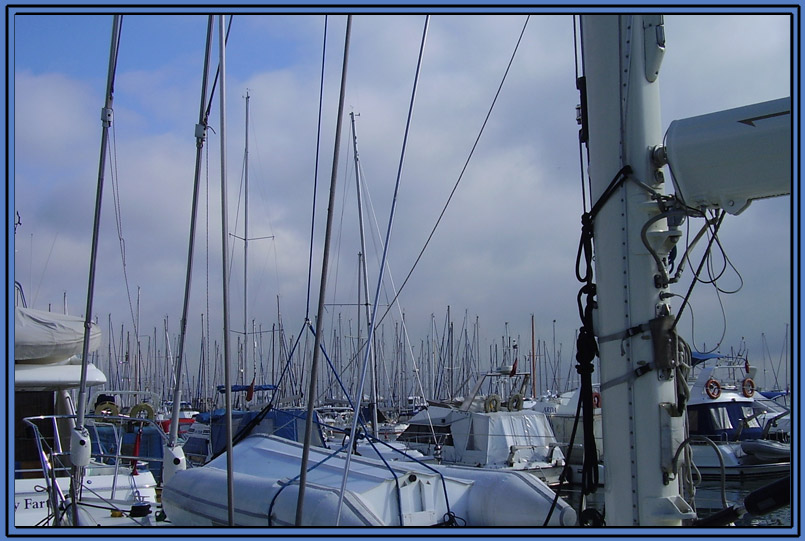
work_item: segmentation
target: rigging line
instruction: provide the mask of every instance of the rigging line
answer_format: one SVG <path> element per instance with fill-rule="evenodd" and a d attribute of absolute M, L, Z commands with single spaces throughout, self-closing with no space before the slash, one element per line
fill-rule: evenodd
<path fill-rule="evenodd" d="M 448 207 L 468 167 L 500 94 L 519 47 L 530 18 L 530 14 L 526 19 L 504 74 L 479 132 L 462 169 L 441 212 L 434 225 L 424 245 L 394 298 L 378 321 L 378 323 L 382 322 L 388 313 L 392 306 L 408 282 L 434 235 L 436 230 L 445 214 Z"/>
<path fill-rule="evenodd" d="M 116 146 L 116 123 L 112 123 L 111 128 L 112 135 L 106 143 L 109 149 L 110 159 L 110 172 L 113 197 L 113 205 L 115 213 L 115 219 L 118 236 L 124 282 L 135 335 L 138 345 L 139 343 L 139 331 L 134 311 L 127 270 L 126 257 L 126 249 L 124 236 L 122 230 L 122 211 L 120 201 L 119 172 L 117 167 L 118 161 Z"/>
<path fill-rule="evenodd" d="M 215 89 L 217 85 L 220 74 L 221 67 L 219 63 L 215 74 L 210 92 L 210 95 L 205 113 L 205 118 L 209 117 L 214 98 L 215 98 Z M 227 28 L 226 35 L 224 39 L 224 44 L 228 43 L 229 36 L 231 29 L 233 19 L 233 15 L 230 15 L 229 24 L 228 22 Z"/>
<path fill-rule="evenodd" d="M 326 47 L 328 15 L 325 15 L 324 24 L 324 29 L 322 45 L 322 55 L 319 100 L 317 127 L 317 135 L 313 185 L 313 208 L 311 218 L 311 226 L 309 248 L 309 261 L 306 306 L 305 319 L 309 321 L 312 277 L 312 269 L 314 238 L 316 209 L 317 189 L 317 185 L 322 126 L 323 92 L 325 73 Z"/>
<path fill-rule="evenodd" d="M 396 303 L 400 316 L 404 335 L 414 366 L 414 372 L 419 389 L 423 396 L 425 396 L 423 385 L 421 380 L 419 367 L 417 363 L 410 337 L 402 310 L 399 302 Z M 364 181 L 361 185 L 362 189 L 366 196 L 365 203 L 372 216 L 377 236 L 371 235 L 372 243 L 378 253 L 376 241 L 380 239 L 381 234 L 371 195 L 367 185 Z M 397 300 L 397 290 L 391 270 L 390 265 L 386 264 L 386 271 L 391 284 L 391 288 L 395 295 L 394 299 Z M 358 157 L 357 160 L 360 177 L 365 179 L 365 175 L 362 162 Z M 388 301 L 388 295 L 386 292 L 386 299 L 389 306 L 395 301 Z M 360 349 L 364 346 L 359 345 Z"/>
<path fill-rule="evenodd" d="M 587 212 L 587 197 L 584 170 L 584 143 L 582 134 L 585 130 L 584 121 L 584 115 L 582 111 L 584 111 L 586 98 L 586 89 L 581 88 L 582 83 L 579 73 L 579 62 L 578 45 L 579 39 L 577 33 L 576 16 L 573 15 L 574 65 L 576 86 L 580 91 L 580 116 L 579 120 L 582 125 L 579 135 L 578 151 L 579 163 L 579 169 L 581 180 L 583 211 L 585 215 Z"/>
<path fill-rule="evenodd" d="M 341 201 L 341 209 L 339 219 L 338 232 L 335 244 L 336 244 L 335 253 L 337 256 L 335 259 L 335 266 L 331 289 L 332 291 L 331 296 L 332 304 L 336 305 L 336 297 L 338 286 L 340 268 L 342 239 L 343 239 L 343 226 L 346 207 L 346 200 L 348 192 L 348 183 L 344 182 L 343 191 Z M 344 176 L 347 176 L 349 169 L 349 160 L 345 160 Z M 331 325 L 335 317 L 335 310 L 331 314 Z"/>
<path fill-rule="evenodd" d="M 33 297 L 32 306 L 35 306 L 44 276 L 49 264 L 50 259 L 57 240 L 60 233 L 57 231 L 56 235 L 55 235 L 50 248 L 45 264 L 42 271 L 35 291 Z M 66 305 L 65 308 L 66 311 Z"/>
<path fill-rule="evenodd" d="M 237 225 L 238 227 L 239 218 L 240 204 L 243 193 L 245 177 L 246 162 L 247 158 L 246 153 L 244 150 L 238 196 L 236 207 L 235 219 L 232 230 L 237 231 Z M 231 246 L 230 259 L 230 266 L 229 270 L 230 274 L 230 284 L 231 282 L 231 274 L 234 257 L 235 243 L 233 239 Z M 237 238 L 236 234 L 230 233 L 231 237 Z M 244 236 L 244 242 L 246 241 Z"/>

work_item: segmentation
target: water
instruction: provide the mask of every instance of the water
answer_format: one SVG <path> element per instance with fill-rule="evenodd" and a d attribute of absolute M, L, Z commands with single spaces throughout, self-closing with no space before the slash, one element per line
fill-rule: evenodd
<path fill-rule="evenodd" d="M 758 527 L 792 528 L 791 504 L 789 504 L 768 514 L 760 516 L 754 516 L 748 513 L 742 516 L 734 525 L 739 528 Z M 706 517 L 718 510 L 723 509 L 720 485 L 719 481 L 703 481 L 696 491 L 695 504 L 699 517 Z M 755 490 L 775 481 L 775 478 L 749 481 L 727 481 L 725 489 L 727 505 L 741 505 L 745 497 Z M 579 487 L 562 488 L 562 495 L 579 513 L 581 498 L 581 493 Z M 597 492 L 587 496 L 587 506 L 604 513 L 604 488 L 600 486 Z"/>
<path fill-rule="evenodd" d="M 791 505 L 789 504 L 768 514 L 760 516 L 754 516 L 748 513 L 735 522 L 737 527 L 753 527 L 757 526 L 772 527 L 792 527 Z M 697 507 L 700 511 L 707 510 L 716 510 L 722 508 L 722 501 L 720 483 L 716 481 L 705 481 L 697 489 L 695 501 Z M 729 505 L 741 504 L 746 496 L 752 492 L 774 481 L 774 478 L 739 482 L 735 481 L 728 481 L 725 485 L 726 498 Z"/>

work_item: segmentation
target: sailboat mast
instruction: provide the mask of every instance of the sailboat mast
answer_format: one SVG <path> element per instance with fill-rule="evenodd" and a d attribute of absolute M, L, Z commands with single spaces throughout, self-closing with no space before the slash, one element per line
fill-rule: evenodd
<path fill-rule="evenodd" d="M 205 54 L 203 67 L 201 92 L 198 122 L 195 127 L 196 151 L 194 174 L 193 198 L 191 206 L 191 215 L 187 262 L 182 314 L 181 318 L 174 379 L 175 383 L 173 391 L 173 409 L 171 415 L 171 422 L 168 440 L 168 448 L 175 449 L 178 436 L 179 412 L 181 401 L 181 370 L 185 352 L 185 344 L 188 312 L 194 254 L 202 164 L 202 152 L 207 133 L 208 114 L 206 110 L 207 94 L 210 60 L 212 52 L 213 24 L 213 16 L 209 15 L 208 19 Z M 208 341 L 210 334 L 206 332 Z M 207 344 L 208 352 L 209 357 L 209 344 Z"/>
<path fill-rule="evenodd" d="M 226 73 L 225 69 L 226 47 L 224 27 L 225 23 L 225 16 L 220 14 L 218 24 L 220 89 L 219 99 L 220 131 L 220 149 L 222 229 L 222 275 L 223 297 L 222 311 L 223 317 L 223 353 L 225 388 L 225 413 L 226 437 L 228 522 L 229 526 L 234 526 L 234 498 L 232 438 L 233 431 L 232 414 L 232 395 L 230 357 L 229 291 L 228 235 L 228 226 L 226 156 L 226 139 L 225 135 L 226 121 Z"/>
<path fill-rule="evenodd" d="M 113 21 L 104 108 L 102 110 L 102 133 L 91 249 L 89 274 L 85 315 L 81 373 L 78 400 L 76 425 L 71 435 L 70 449 L 73 466 L 70 489 L 72 502 L 76 502 L 76 492 L 81 484 L 80 479 L 83 474 L 83 467 L 88 465 L 90 459 L 89 438 L 89 432 L 84 426 L 86 407 L 87 377 L 94 291 L 95 273 L 97 257 L 107 145 L 109 132 L 113 117 L 113 92 L 122 15 L 114 15 Z M 72 505 L 73 524 L 78 524 L 78 505 Z"/>
<path fill-rule="evenodd" d="M 371 323 L 368 280 L 368 273 L 366 259 L 366 249 L 362 202 L 361 186 L 359 170 L 359 163 L 354 112 L 350 112 L 351 126 L 353 138 L 353 150 L 355 170 L 360 239 L 361 255 L 360 259 L 362 270 L 362 286 L 365 299 L 365 313 L 367 328 Z M 377 413 L 377 382 L 376 353 L 373 339 L 366 344 L 370 349 L 371 405 L 370 409 L 372 414 L 371 422 L 373 434 L 377 435 L 378 418 Z M 359 397 L 359 405 L 362 397 Z"/>
<path fill-rule="evenodd" d="M 675 342 L 662 324 L 670 314 L 667 285 L 655 282 L 658 266 L 641 239 L 641 228 L 659 212 L 651 193 L 629 178 L 638 179 L 658 194 L 665 192 L 662 174 L 652 163 L 649 150 L 662 143 L 659 104 L 658 72 L 665 46 L 662 14 L 619 16 L 595 15 L 581 16 L 583 62 L 587 111 L 590 193 L 594 207 L 588 215 L 593 221 L 597 306 L 596 329 L 600 357 L 605 483 L 606 522 L 614 526 L 677 526 L 696 515 L 680 495 L 679 481 L 671 474 L 670 461 L 685 436 L 685 412 L 674 411 L 677 400 L 675 375 L 671 365 Z M 650 235 L 662 236 L 668 232 L 665 219 L 652 225 Z"/>
<path fill-rule="evenodd" d="M 311 363 L 304 442 L 299 479 L 299 488 L 295 521 L 295 526 L 301 526 L 304 508 L 304 500 L 307 475 L 307 468 L 312 438 L 314 402 L 316 395 L 316 382 L 322 335 L 328 269 L 333 218 L 333 211 L 335 204 L 335 193 L 337 177 L 338 155 L 340 146 L 342 119 L 346 90 L 346 78 L 349 54 L 349 46 L 352 23 L 352 15 L 347 15 L 344 50 L 342 64 L 341 83 L 337 116 L 327 217 L 326 223 L 320 287 L 315 328 L 315 334 L 313 352 Z"/>
<path fill-rule="evenodd" d="M 243 308 L 244 334 L 243 363 L 244 375 L 248 365 L 248 323 L 247 308 L 248 300 L 247 277 L 248 235 L 248 185 L 249 139 L 248 135 L 249 125 L 249 112 L 250 96 L 247 88 L 245 99 L 246 103 L 245 134 L 244 165 L 244 228 L 243 245 L 244 255 L 243 278 Z M 241 383 L 245 383 L 245 375 L 244 379 Z"/>

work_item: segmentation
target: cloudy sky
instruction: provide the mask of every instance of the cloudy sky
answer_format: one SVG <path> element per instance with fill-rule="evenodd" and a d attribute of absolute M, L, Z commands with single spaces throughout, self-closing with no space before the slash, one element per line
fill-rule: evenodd
<path fill-rule="evenodd" d="M 416 356 L 434 324 L 441 335 L 448 305 L 457 331 L 479 320 L 482 357 L 488 363 L 489 347 L 507 333 L 529 351 L 532 313 L 538 335 L 553 356 L 554 341 L 565 363 L 571 360 L 578 321 L 574 270 L 582 209 L 572 16 L 533 14 L 487 126 L 435 235 L 399 298 Z M 114 331 L 133 330 L 138 292 L 140 336 L 156 337 L 162 350 L 164 318 L 175 336 L 181 313 L 190 220 L 195 144 L 207 18 L 203 14 L 127 14 L 123 19 L 114 97 L 114 125 L 105 185 L 93 312 L 107 333 L 110 314 Z M 84 314 L 105 89 L 112 15 L 59 14 L 17 13 L 11 23 L 11 214 L 18 213 L 22 223 L 10 235 L 15 278 L 23 285 L 29 306 L 57 311 Z M 227 48 L 227 175 L 229 232 L 243 236 L 244 94 L 250 93 L 248 237 L 269 237 L 248 242 L 248 319 L 268 330 L 277 320 L 278 302 L 286 332 L 295 336 L 305 321 L 324 15 L 236 14 Z M 525 15 L 439 15 L 431 17 L 388 252 L 390 271 L 398 288 L 419 254 L 470 154 L 525 22 Z M 373 204 L 365 213 L 371 296 L 377 283 L 381 236 L 387 227 L 424 22 L 423 15 L 364 14 L 353 17 L 342 136 L 338 165 L 325 332 L 331 336 L 340 314 L 344 333 L 358 321 L 358 266 L 359 238 L 354 166 L 348 114 L 354 111 L 365 200 Z M 719 236 L 723 252 L 714 256 L 713 273 L 729 262 L 718 286 L 739 293 L 716 295 L 713 285 L 698 284 L 681 324 L 681 335 L 699 350 L 748 348 L 751 361 L 766 366 L 769 384 L 784 352 L 784 338 L 791 320 L 791 196 L 755 202 L 740 216 L 726 216 Z M 790 19 L 784 15 L 670 15 L 665 18 L 667 49 L 660 75 L 663 129 L 678 119 L 791 95 Z M 221 234 L 220 115 L 216 92 L 202 171 L 201 204 L 189 321 L 188 362 L 197 364 L 201 317 L 209 303 L 213 339 L 221 338 Z M 315 316 L 344 41 L 345 15 L 328 17 L 310 310 Z M 231 238 L 231 325 L 243 329 L 243 242 Z M 692 276 L 689 269 L 673 291 L 684 296 Z M 385 322 L 399 321 L 396 307 Z"/>

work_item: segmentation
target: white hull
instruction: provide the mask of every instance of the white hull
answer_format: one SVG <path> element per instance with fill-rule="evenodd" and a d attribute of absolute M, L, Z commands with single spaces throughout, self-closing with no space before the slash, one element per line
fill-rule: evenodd
<path fill-rule="evenodd" d="M 79 501 L 78 526 L 142 526 L 155 524 L 156 498 L 156 483 L 152 474 L 146 470 L 132 476 L 130 470 L 124 467 L 116 476 L 110 466 L 105 466 L 106 473 L 97 471 L 85 476 Z M 48 493 L 41 490 L 45 485 L 45 479 L 41 478 L 15 479 L 15 488 L 14 527 L 20 527 L 53 525 L 51 506 L 48 500 Z M 73 525 L 73 516 L 69 507 L 60 511 L 60 525 Z M 57 483 L 62 493 L 69 498 L 70 477 L 57 478 Z M 149 513 L 142 517 L 137 517 L 137 510 L 132 511 L 133 506 L 141 501 L 148 505 Z"/>
<path fill-rule="evenodd" d="M 729 479 L 742 479 L 755 477 L 778 476 L 789 474 L 791 470 L 790 458 L 785 460 L 778 456 L 774 457 L 759 456 L 745 452 L 742 448 L 742 444 L 747 442 L 716 442 L 717 446 L 723 459 L 725 476 Z M 721 465 L 715 450 L 708 444 L 691 444 L 693 462 L 703 478 L 710 479 L 718 479 L 721 474 Z"/>

